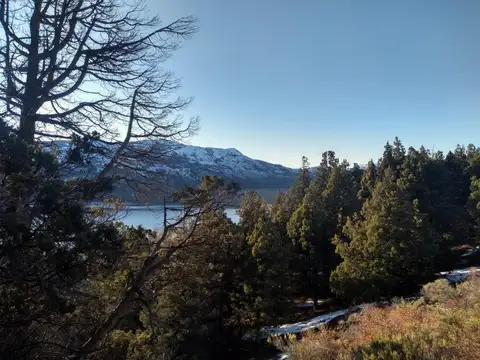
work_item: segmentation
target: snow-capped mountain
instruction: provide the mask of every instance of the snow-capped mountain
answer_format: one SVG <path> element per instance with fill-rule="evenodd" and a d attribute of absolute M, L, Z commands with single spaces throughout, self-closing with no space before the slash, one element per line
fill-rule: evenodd
<path fill-rule="evenodd" d="M 191 185 L 198 184 L 202 176 L 211 175 L 222 176 L 225 180 L 237 182 L 242 189 L 284 189 L 290 187 L 296 175 L 296 170 L 279 165 L 249 158 L 236 149 L 231 148 L 225 149 L 187 145 L 171 141 L 154 142 L 148 141 L 139 141 L 129 144 L 129 151 L 146 151 L 155 159 L 149 161 L 147 165 L 142 165 L 142 169 L 160 176 L 165 180 L 166 187 L 170 189 L 179 188 L 186 184 Z M 89 172 L 97 172 L 107 164 L 116 147 L 108 147 L 101 150 L 106 155 L 96 155 L 89 162 Z M 69 146 L 67 142 L 60 141 L 56 143 L 61 154 L 65 154 Z M 113 172 L 121 172 L 125 167 L 117 164 Z"/>
<path fill-rule="evenodd" d="M 242 187 L 289 187 L 293 180 L 296 170 L 279 165 L 253 159 L 244 155 L 239 151 L 232 148 L 226 149 L 192 146 L 180 144 L 176 144 L 172 149 L 171 153 L 163 167 L 164 171 L 170 176 L 179 177 L 188 183 L 197 182 L 203 175 L 216 175 L 221 176 L 227 179 L 239 182 Z"/>

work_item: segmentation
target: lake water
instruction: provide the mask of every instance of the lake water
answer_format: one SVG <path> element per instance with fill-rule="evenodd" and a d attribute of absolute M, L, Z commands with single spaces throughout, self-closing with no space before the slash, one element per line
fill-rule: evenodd
<path fill-rule="evenodd" d="M 152 206 L 148 207 L 142 206 L 129 206 L 127 211 L 118 214 L 117 219 L 131 226 L 142 226 L 149 229 L 157 230 L 162 228 L 163 216 L 163 206 Z M 238 222 L 239 218 L 234 208 L 228 208 L 225 212 L 229 218 L 231 218 L 234 222 Z M 173 221 L 179 214 L 180 208 L 171 207 L 176 209 L 174 210 L 167 210 L 167 218 Z"/>

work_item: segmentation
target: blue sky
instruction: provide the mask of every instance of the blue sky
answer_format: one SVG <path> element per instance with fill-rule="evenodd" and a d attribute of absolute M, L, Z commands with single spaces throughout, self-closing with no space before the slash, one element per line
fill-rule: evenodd
<path fill-rule="evenodd" d="M 201 132 L 189 141 L 193 145 L 236 148 L 247 156 L 293 167 L 300 165 L 302 155 L 308 156 L 312 165 L 318 164 L 322 152 L 331 149 L 351 162 L 365 163 L 371 158 L 377 159 L 382 153 L 384 143 L 398 135 L 404 144 L 446 150 L 458 144 L 478 143 L 480 128 L 480 2 L 476 0 L 302 0 L 298 1 L 276 0 L 148 0 L 148 7 L 166 22 L 185 15 L 196 15 L 199 19 L 199 32 L 165 65 L 183 79 L 182 95 L 192 95 L 196 99 L 184 115 L 199 115 L 201 119 Z"/>

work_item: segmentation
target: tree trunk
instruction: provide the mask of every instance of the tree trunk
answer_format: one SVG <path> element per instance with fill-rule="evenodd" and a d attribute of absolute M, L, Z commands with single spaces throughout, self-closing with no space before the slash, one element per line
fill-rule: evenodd
<path fill-rule="evenodd" d="M 25 90 L 21 114 L 19 132 L 20 137 L 28 144 L 33 144 L 37 112 L 40 106 L 39 85 L 38 75 L 39 69 L 39 36 L 41 16 L 41 10 L 42 0 L 35 0 L 35 4 L 33 13 L 30 19 L 30 45 L 28 49 L 28 59 Z"/>
<path fill-rule="evenodd" d="M 24 140 L 28 144 L 33 144 L 34 138 L 36 118 L 36 110 L 31 108 L 33 107 L 29 106 L 22 111 L 20 122 L 19 134 L 20 138 Z"/>

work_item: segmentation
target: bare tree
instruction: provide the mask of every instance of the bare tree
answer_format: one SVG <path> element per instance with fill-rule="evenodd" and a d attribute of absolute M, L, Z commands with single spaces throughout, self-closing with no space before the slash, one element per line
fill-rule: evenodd
<path fill-rule="evenodd" d="M 179 80 L 161 66 L 179 46 L 196 31 L 196 18 L 184 17 L 165 25 L 156 17 L 148 17 L 142 0 L 138 0 L 132 4 L 119 0 L 0 0 L 0 57 L 0 114 L 9 126 L 27 143 L 33 143 L 37 138 L 54 140 L 76 138 L 94 140 L 94 151 L 101 154 L 103 167 L 99 172 L 100 177 L 107 174 L 115 167 L 125 174 L 132 174 L 148 183 L 149 171 L 169 150 L 156 141 L 145 141 L 139 146 L 133 142 L 140 140 L 181 139 L 195 131 L 198 125 L 196 117 L 184 122 L 180 114 L 190 102 L 192 98 L 182 98 L 175 95 L 180 86 Z"/>

